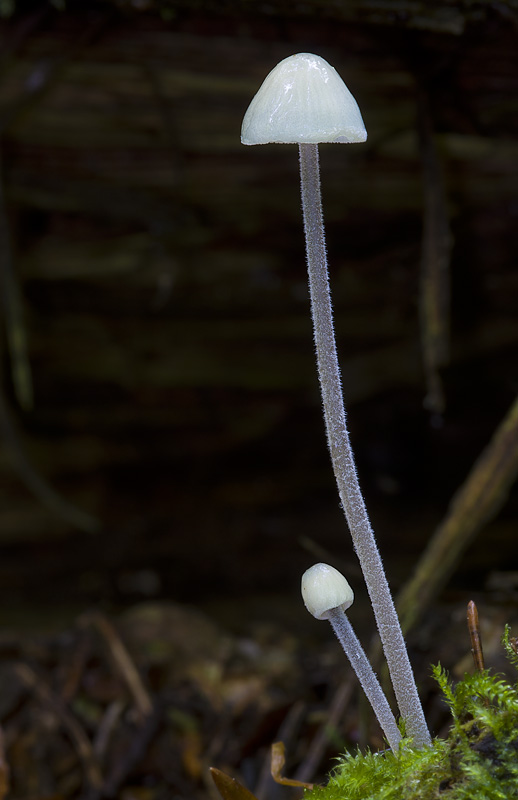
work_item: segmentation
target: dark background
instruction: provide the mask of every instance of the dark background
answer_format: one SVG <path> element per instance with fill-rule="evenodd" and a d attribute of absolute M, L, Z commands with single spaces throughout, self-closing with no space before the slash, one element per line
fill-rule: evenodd
<path fill-rule="evenodd" d="M 361 585 L 327 456 L 313 352 L 304 260 L 296 146 L 242 147 L 239 138 L 242 115 L 265 75 L 280 59 L 299 51 L 317 52 L 335 65 L 360 104 L 369 136 L 364 146 L 321 146 L 321 166 L 337 336 L 352 438 L 362 484 L 392 586 L 401 586 L 462 482 L 516 395 L 518 324 L 518 20 L 513 3 L 310 2 L 301 3 L 69 3 L 62 13 L 46 3 L 19 3 L 13 16 L 2 21 L 0 79 L 3 230 L 0 245 L 4 308 L 0 469 L 0 596 L 5 624 L 72 618 L 78 609 L 94 605 L 113 610 L 150 597 L 198 604 L 237 628 L 249 617 L 285 616 L 302 629 L 307 619 L 299 611 L 299 574 L 324 553 Z M 448 356 L 436 371 L 444 390 L 444 411 L 425 408 L 426 386 L 419 318 L 426 159 L 417 131 L 425 115 L 437 158 L 433 173 L 445 191 L 438 195 L 451 232 L 451 259 L 441 274 L 452 300 L 441 307 L 441 325 L 450 330 Z M 463 556 L 447 589 L 453 599 L 483 590 L 489 575 L 517 570 L 516 489 Z"/>

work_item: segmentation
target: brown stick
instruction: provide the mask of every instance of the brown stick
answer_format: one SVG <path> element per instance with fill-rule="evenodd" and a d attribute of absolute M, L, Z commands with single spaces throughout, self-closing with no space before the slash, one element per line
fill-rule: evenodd
<path fill-rule="evenodd" d="M 475 669 L 481 672 L 483 672 L 485 668 L 479 624 L 478 611 L 474 601 L 469 601 L 467 608 L 467 621 L 471 644 L 471 648 L 474 661 Z"/>
<path fill-rule="evenodd" d="M 423 611 L 444 586 L 455 569 L 462 553 L 487 521 L 495 516 L 505 502 L 508 491 L 518 475 L 518 397 L 514 402 L 490 441 L 479 457 L 465 481 L 453 498 L 448 513 L 433 535 L 410 580 L 403 588 L 396 600 L 402 627 L 405 633 L 416 623 Z"/>
<path fill-rule="evenodd" d="M 81 622 L 84 625 L 91 625 L 96 628 L 105 640 L 113 661 L 128 689 L 142 718 L 151 716 L 153 709 L 153 704 L 150 696 L 144 685 L 138 670 L 127 649 L 112 624 L 100 612 L 83 615 Z"/>

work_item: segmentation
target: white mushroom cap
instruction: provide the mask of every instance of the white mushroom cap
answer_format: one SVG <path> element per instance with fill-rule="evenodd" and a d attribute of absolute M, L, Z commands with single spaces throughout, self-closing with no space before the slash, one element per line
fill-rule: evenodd
<path fill-rule="evenodd" d="M 299 53 L 283 60 L 269 73 L 251 103 L 243 119 L 241 134 L 241 142 L 246 145 L 273 143 L 318 143 L 325 142 L 342 143 L 365 142 L 367 135 L 360 111 L 354 98 L 334 68 L 320 56 L 307 53 Z"/>
<path fill-rule="evenodd" d="M 340 608 L 345 611 L 351 606 L 354 600 L 354 592 L 343 575 L 333 567 L 324 563 L 316 563 L 303 574 L 301 584 L 302 597 L 308 611 L 318 619 L 326 619 L 330 610 Z"/>

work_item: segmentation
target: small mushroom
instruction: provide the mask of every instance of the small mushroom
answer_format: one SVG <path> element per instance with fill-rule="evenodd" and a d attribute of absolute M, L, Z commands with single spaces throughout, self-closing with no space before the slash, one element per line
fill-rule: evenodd
<path fill-rule="evenodd" d="M 320 183 L 318 142 L 365 142 L 367 135 L 357 103 L 336 71 L 320 56 L 300 52 L 281 61 L 269 74 L 253 99 L 243 119 L 241 138 L 242 144 L 299 143 L 301 191 L 313 328 L 328 445 L 340 498 L 367 586 L 398 704 L 409 735 L 417 747 L 429 745 L 431 741 L 395 607 L 357 477 L 355 462 L 347 428 L 334 330 L 328 273 Z"/>
<path fill-rule="evenodd" d="M 302 577 L 301 588 L 303 600 L 309 612 L 318 619 L 328 619 L 350 662 L 371 705 L 390 746 L 394 753 L 398 752 L 401 735 L 393 713 L 364 651 L 345 612 L 352 605 L 354 598 L 353 591 L 344 576 L 332 566 L 319 562 L 307 570 Z"/>

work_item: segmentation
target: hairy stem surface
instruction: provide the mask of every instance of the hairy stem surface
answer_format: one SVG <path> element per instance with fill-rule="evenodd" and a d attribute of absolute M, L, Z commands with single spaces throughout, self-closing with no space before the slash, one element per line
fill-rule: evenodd
<path fill-rule="evenodd" d="M 401 715 L 405 721 L 408 735 L 412 737 L 416 746 L 425 746 L 431 742 L 399 622 L 358 481 L 346 420 L 334 333 L 329 285 L 320 187 L 318 145 L 299 144 L 302 201 L 313 326 L 328 445 L 341 501 L 366 582 Z"/>
<path fill-rule="evenodd" d="M 397 754 L 401 735 L 394 716 L 388 702 L 369 661 L 356 635 L 348 618 L 339 606 L 328 613 L 328 618 L 338 639 L 356 674 L 392 750 Z"/>

